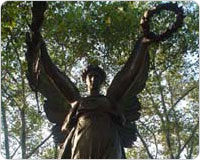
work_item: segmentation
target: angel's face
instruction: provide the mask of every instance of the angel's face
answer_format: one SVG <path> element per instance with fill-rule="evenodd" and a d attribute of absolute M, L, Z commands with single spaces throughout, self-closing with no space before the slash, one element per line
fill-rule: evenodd
<path fill-rule="evenodd" d="M 101 77 L 99 73 L 94 71 L 92 71 L 88 73 L 86 79 L 86 83 L 88 87 L 88 90 L 90 93 L 95 92 L 99 92 L 100 87 L 102 82 Z"/>

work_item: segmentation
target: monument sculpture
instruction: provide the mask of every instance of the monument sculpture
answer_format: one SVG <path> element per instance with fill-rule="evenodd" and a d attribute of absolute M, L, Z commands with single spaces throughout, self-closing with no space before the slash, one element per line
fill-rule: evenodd
<path fill-rule="evenodd" d="M 86 69 L 82 75 L 82 79 L 87 84 L 89 96 L 85 97 L 81 97 L 79 91 L 67 75 L 61 72 L 58 68 L 52 61 L 48 53 L 45 42 L 42 37 L 40 32 L 44 18 L 44 13 L 47 8 L 47 2 L 33 2 L 31 32 L 26 34 L 27 51 L 26 58 L 28 65 L 27 77 L 31 88 L 34 92 L 39 92 L 46 98 L 44 106 L 44 110 L 49 121 L 55 124 L 53 130 L 55 142 L 60 145 L 59 158 L 78 159 L 87 159 L 91 158 L 104 159 L 125 159 L 124 147 L 131 147 L 136 139 L 137 130 L 135 122 L 140 116 L 140 104 L 136 95 L 141 92 L 145 86 L 145 83 L 148 77 L 149 62 L 148 47 L 153 43 L 157 43 L 166 39 L 182 25 L 184 17 L 182 8 L 179 8 L 176 3 L 161 4 L 145 13 L 141 21 L 141 25 L 143 30 L 143 36 L 138 39 L 128 60 L 114 78 L 107 90 L 106 95 L 100 94 L 100 88 L 106 77 L 106 75 L 102 68 L 91 64 Z M 176 22 L 162 33 L 157 35 L 150 30 L 149 22 L 152 16 L 163 10 L 169 10 L 173 12 L 177 15 Z"/>

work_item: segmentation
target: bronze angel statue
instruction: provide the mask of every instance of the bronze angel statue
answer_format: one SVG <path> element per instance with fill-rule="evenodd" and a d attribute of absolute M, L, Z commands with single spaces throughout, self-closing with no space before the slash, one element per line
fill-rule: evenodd
<path fill-rule="evenodd" d="M 116 75 L 107 90 L 106 95 L 100 94 L 100 88 L 106 77 L 106 75 L 102 68 L 94 65 L 89 65 L 82 75 L 82 79 L 87 84 L 89 96 L 85 97 L 81 96 L 78 89 L 72 82 L 69 77 L 62 73 L 52 61 L 49 55 L 44 41 L 41 35 L 40 31 L 44 17 L 44 13 L 47 7 L 47 2 L 33 2 L 32 15 L 31 33 L 27 33 L 26 38 L 27 48 L 26 59 L 28 63 L 28 69 L 27 76 L 30 86 L 33 91 L 39 92 L 46 98 L 44 106 L 44 110 L 49 121 L 54 123 L 53 131 L 55 142 L 59 145 L 60 149 L 58 158 L 73 159 L 124 159 L 125 155 L 124 148 L 131 147 L 136 139 L 137 130 L 135 122 L 140 116 L 140 104 L 136 95 L 141 92 L 145 86 L 145 83 L 148 77 L 149 61 L 148 48 L 150 44 L 165 40 L 167 38 L 180 27 L 184 18 L 182 8 L 179 8 L 176 3 L 171 3 L 159 5 L 153 9 L 146 12 L 141 21 L 143 32 L 143 36 L 138 39 L 132 52 L 128 60 L 122 68 Z M 161 34 L 157 35 L 150 31 L 149 22 L 150 18 L 155 14 L 162 10 L 169 10 L 177 13 L 177 21 L 168 29 Z"/>

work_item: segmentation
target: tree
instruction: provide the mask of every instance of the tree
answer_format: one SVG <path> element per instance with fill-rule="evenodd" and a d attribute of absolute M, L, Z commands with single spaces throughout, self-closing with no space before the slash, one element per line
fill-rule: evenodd
<path fill-rule="evenodd" d="M 141 158 L 177 158 L 181 157 L 186 158 L 194 158 L 198 153 L 198 91 L 197 87 L 198 75 L 198 5 L 192 2 L 182 2 L 178 5 L 183 5 L 186 16 L 184 23 L 184 27 L 176 34 L 167 41 L 150 48 L 151 60 L 151 70 L 146 88 L 140 96 L 140 101 L 143 105 L 142 112 L 142 117 L 138 123 L 139 133 L 138 141 L 135 147 L 127 151 L 128 157 Z M 160 2 L 49 2 L 49 7 L 43 29 L 44 37 L 47 43 L 49 51 L 53 60 L 66 74 L 70 75 L 79 88 L 84 91 L 84 87 L 78 77 L 84 65 L 88 63 L 96 63 L 101 65 L 106 71 L 108 75 L 107 84 L 109 84 L 113 76 L 120 68 L 123 65 L 131 51 L 136 39 L 140 36 L 139 27 L 139 21 L 145 10 Z M 35 96 L 31 91 L 28 85 L 25 75 L 26 69 L 26 65 L 24 56 L 26 48 L 25 43 L 25 32 L 28 31 L 28 23 L 30 23 L 30 2 L 7 2 L 2 7 L 2 21 L 1 25 L 2 31 L 2 57 L 1 61 L 2 75 L 2 113 L 2 129 L 1 133 L 5 133 L 5 137 L 2 135 L 2 154 L 12 158 L 29 157 L 32 152 L 31 158 L 41 157 L 42 158 L 52 158 L 56 152 L 55 147 L 52 141 L 48 141 L 36 150 L 39 144 L 48 137 L 48 134 L 43 134 L 45 130 L 50 130 L 51 123 L 47 122 L 44 114 L 39 114 L 35 100 Z M 160 16 L 154 17 L 155 21 L 152 21 L 153 30 L 158 31 L 168 24 L 170 20 L 162 18 L 171 13 L 163 12 Z M 44 100 L 39 94 L 39 105 L 41 111 Z M 156 19 L 164 19 L 161 24 L 159 20 L 156 24 Z M 10 150 L 6 149 L 9 145 Z M 173 14 L 169 16 L 173 18 Z"/>

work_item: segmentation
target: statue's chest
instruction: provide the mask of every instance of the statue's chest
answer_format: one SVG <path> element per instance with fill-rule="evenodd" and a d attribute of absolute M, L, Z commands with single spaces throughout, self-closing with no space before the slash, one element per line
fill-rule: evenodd
<path fill-rule="evenodd" d="M 103 96 L 94 96 L 96 97 L 91 97 L 83 98 L 80 103 L 79 106 L 79 107 L 78 111 L 81 112 L 98 111 L 106 111 L 104 112 L 108 111 L 109 113 L 110 109 L 111 111 L 112 105 L 108 98 L 107 98 Z"/>

